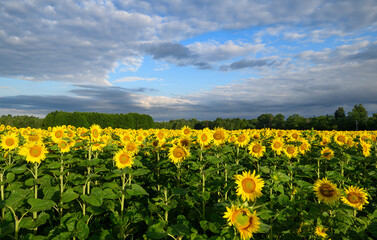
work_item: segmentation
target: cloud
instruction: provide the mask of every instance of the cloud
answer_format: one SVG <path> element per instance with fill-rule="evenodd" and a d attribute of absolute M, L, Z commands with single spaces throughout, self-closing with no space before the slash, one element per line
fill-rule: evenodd
<path fill-rule="evenodd" d="M 143 81 L 155 81 L 160 80 L 162 79 L 154 78 L 146 78 L 134 76 L 128 76 L 130 77 L 126 77 L 119 79 L 114 80 L 113 83 L 126 82 Z"/>

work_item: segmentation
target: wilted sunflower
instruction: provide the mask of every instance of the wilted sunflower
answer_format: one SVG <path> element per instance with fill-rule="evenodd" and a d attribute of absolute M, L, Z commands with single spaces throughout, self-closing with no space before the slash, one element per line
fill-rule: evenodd
<path fill-rule="evenodd" d="M 132 153 L 128 152 L 124 149 L 121 150 L 120 150 L 115 154 L 114 158 L 113 158 L 115 162 L 118 169 L 122 169 L 126 167 L 131 167 L 134 162 L 133 161 L 133 157 Z"/>
<path fill-rule="evenodd" d="M 253 157 L 258 158 L 259 158 L 263 156 L 266 149 L 263 145 L 257 142 L 253 142 L 251 143 L 250 144 L 248 148 L 249 152 L 249 155 L 250 153 Z"/>
<path fill-rule="evenodd" d="M 335 184 L 325 178 L 322 179 L 318 179 L 314 184 L 314 188 L 315 194 L 319 201 L 322 201 L 326 203 L 331 203 L 329 204 L 336 202 L 340 197 L 340 192 L 337 188 Z"/>
<path fill-rule="evenodd" d="M 241 239 L 248 239 L 252 237 L 254 232 L 255 233 L 259 230 L 260 226 L 260 224 L 259 217 L 257 217 L 256 212 L 251 213 L 247 208 L 233 206 L 230 208 L 228 208 L 223 217 L 226 218 L 229 223 L 229 225 L 232 225 L 236 227 L 241 236 Z"/>
<path fill-rule="evenodd" d="M 324 147 L 326 148 L 322 148 L 321 153 L 322 157 L 326 158 L 328 160 L 332 159 L 334 156 L 334 151 L 328 147 Z"/>
<path fill-rule="evenodd" d="M 237 187 L 237 195 L 241 197 L 243 201 L 254 201 L 261 196 L 262 196 L 262 192 L 261 192 L 264 185 L 264 180 L 259 177 L 259 175 L 255 175 L 255 169 L 252 174 L 248 171 L 244 171 L 243 170 L 242 175 L 237 175 L 235 176 Z"/>
<path fill-rule="evenodd" d="M 328 236 L 326 232 L 327 229 L 322 226 L 317 226 L 315 230 L 315 235 L 319 236 L 323 238 L 326 238 Z"/>
<path fill-rule="evenodd" d="M 369 203 L 367 200 L 367 195 L 364 189 L 362 188 L 357 187 L 353 186 L 349 186 L 347 190 L 345 187 L 345 190 L 346 196 L 343 196 L 341 199 L 344 203 L 359 210 L 362 210 L 363 206 Z"/>
<path fill-rule="evenodd" d="M 18 137 L 16 133 L 10 133 L 1 137 L 1 147 L 6 150 L 12 150 L 18 147 L 19 143 L 19 141 Z"/>
<path fill-rule="evenodd" d="M 177 163 L 181 162 L 190 155 L 188 150 L 186 148 L 179 145 L 174 145 L 170 148 L 169 153 L 169 158 L 175 163 Z"/>
<path fill-rule="evenodd" d="M 20 150 L 19 154 L 26 157 L 26 161 L 28 162 L 35 163 L 39 163 L 46 158 L 46 155 L 48 152 L 46 148 L 42 143 L 35 142 L 31 142 L 22 146 Z"/>

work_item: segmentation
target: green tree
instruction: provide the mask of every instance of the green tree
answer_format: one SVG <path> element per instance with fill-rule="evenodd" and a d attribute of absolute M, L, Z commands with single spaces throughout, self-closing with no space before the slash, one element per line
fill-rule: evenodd
<path fill-rule="evenodd" d="M 364 106 L 361 104 L 357 104 L 359 105 L 355 105 L 351 112 L 348 113 L 348 116 L 351 122 L 355 124 L 355 129 L 358 130 L 363 130 L 367 129 L 368 115 L 368 113 Z"/>

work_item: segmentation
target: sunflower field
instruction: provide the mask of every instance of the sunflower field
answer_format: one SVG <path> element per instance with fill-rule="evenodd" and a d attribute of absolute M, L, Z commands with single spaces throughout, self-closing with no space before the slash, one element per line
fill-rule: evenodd
<path fill-rule="evenodd" d="M 0 130 L 0 239 L 176 239 L 373 239 L 377 239 L 377 180 L 376 131 L 299 131 L 295 130 L 253 129 L 229 131 L 221 128 L 196 130 L 185 127 L 179 130 L 155 129 L 144 130 L 101 128 L 96 124 L 88 128 L 77 128 L 70 126 L 60 126 L 47 129 L 17 128 L 1 125 Z"/>

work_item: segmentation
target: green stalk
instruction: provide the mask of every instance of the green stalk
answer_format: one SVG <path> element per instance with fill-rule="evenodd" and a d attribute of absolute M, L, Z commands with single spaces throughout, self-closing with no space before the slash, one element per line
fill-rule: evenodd
<path fill-rule="evenodd" d="M 121 179 L 122 179 L 122 191 L 121 206 L 121 214 L 123 217 L 124 206 L 125 196 L 124 192 L 126 185 L 126 176 L 124 172 Z"/>
<path fill-rule="evenodd" d="M 320 179 L 320 158 L 317 158 L 317 178 Z"/>
<path fill-rule="evenodd" d="M 164 191 L 164 197 L 166 207 L 168 204 L 168 200 L 167 189 L 165 186 Z M 168 220 L 168 210 L 165 210 L 165 221 L 167 224 Z"/>
<path fill-rule="evenodd" d="M 35 163 L 34 166 L 34 176 L 36 182 L 38 178 L 38 163 Z M 34 188 L 34 198 L 37 199 L 38 197 L 38 185 L 39 184 L 35 183 Z M 37 212 L 33 212 L 33 218 L 34 220 L 37 219 Z M 37 229 L 36 227 L 35 232 Z"/>
<path fill-rule="evenodd" d="M 61 161 L 60 174 L 59 179 L 60 177 L 60 186 L 61 200 L 64 192 L 64 178 L 63 174 L 64 170 L 64 163 L 62 153 L 61 156 Z M 63 213 L 63 208 L 60 208 L 60 219 L 62 219 Z M 61 204 L 64 204 L 62 203 L 64 202 L 60 201 Z"/>
<path fill-rule="evenodd" d="M 202 172 L 202 191 L 203 195 L 205 191 L 205 174 L 203 170 Z M 203 200 L 202 205 L 202 214 L 204 220 L 205 218 L 205 207 L 206 203 L 205 200 Z"/>
<path fill-rule="evenodd" d="M 5 198 L 4 193 L 4 187 L 3 183 L 0 187 L 1 191 L 1 199 L 3 202 Z M 2 171 L 0 174 L 0 181 L 2 184 L 4 179 L 3 178 L 4 174 Z M 2 221 L 4 220 L 5 216 L 5 208 L 2 208 Z"/>

